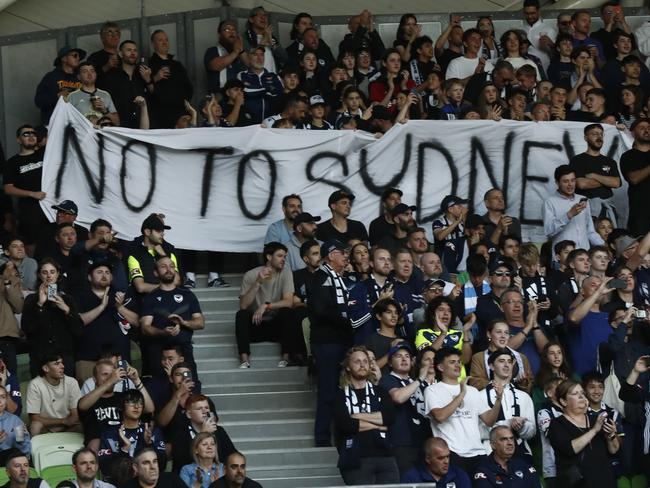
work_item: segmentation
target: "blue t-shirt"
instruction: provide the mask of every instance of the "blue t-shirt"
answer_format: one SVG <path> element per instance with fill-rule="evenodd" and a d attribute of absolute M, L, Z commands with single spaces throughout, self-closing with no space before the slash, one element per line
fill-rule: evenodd
<path fill-rule="evenodd" d="M 608 321 L 608 314 L 604 312 L 594 312 L 590 311 L 578 324 L 568 324 L 568 341 L 574 372 L 579 375 L 596 369 L 597 361 L 598 348 L 600 344 L 607 341 L 612 329 Z"/>
<path fill-rule="evenodd" d="M 421 390 L 418 388 L 408 401 L 401 404 L 395 404 L 395 420 L 388 430 L 388 439 L 391 446 L 397 447 L 402 446 L 407 447 L 420 446 L 426 438 L 426 433 L 425 426 L 428 426 L 428 421 L 418 413 L 418 404 L 423 404 L 424 400 Z M 378 384 L 388 392 L 392 389 L 397 388 L 402 388 L 410 383 L 409 379 L 403 379 L 391 373 L 382 376 Z"/>

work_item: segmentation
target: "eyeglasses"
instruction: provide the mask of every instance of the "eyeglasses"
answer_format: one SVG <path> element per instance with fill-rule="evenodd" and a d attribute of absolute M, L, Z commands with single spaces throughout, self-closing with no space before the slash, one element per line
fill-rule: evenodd
<path fill-rule="evenodd" d="M 27 131 L 20 134 L 20 137 L 36 137 L 37 135 L 38 134 L 34 131 Z"/>
<path fill-rule="evenodd" d="M 104 30 L 104 34 L 108 36 L 120 36 L 120 30 L 114 30 L 110 29 L 105 31 Z"/>
<path fill-rule="evenodd" d="M 508 271 L 496 271 L 492 274 L 499 277 L 507 276 L 506 277 L 512 276 L 510 275 L 512 274 Z"/>

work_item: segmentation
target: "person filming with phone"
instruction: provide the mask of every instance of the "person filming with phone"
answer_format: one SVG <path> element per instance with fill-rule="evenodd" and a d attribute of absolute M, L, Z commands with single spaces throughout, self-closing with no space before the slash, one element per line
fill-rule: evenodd
<path fill-rule="evenodd" d="M 553 242 L 553 246 L 561 241 L 568 240 L 575 242 L 575 248 L 588 249 L 590 243 L 597 247 L 606 244 L 596 231 L 591 216 L 591 210 L 588 197 L 576 194 L 576 174 L 574 169 L 566 163 L 556 167 L 554 175 L 557 191 L 545 199 L 543 212 L 544 218 L 544 232 Z"/>

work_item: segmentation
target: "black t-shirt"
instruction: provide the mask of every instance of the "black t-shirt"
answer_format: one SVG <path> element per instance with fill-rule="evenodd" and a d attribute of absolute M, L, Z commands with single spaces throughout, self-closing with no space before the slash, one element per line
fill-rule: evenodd
<path fill-rule="evenodd" d="M 599 175 L 608 177 L 612 176 L 616 177 L 620 177 L 616 162 L 612 159 L 604 155 L 592 156 L 586 153 L 582 153 L 575 156 L 570 160 L 569 165 L 575 172 L 576 178 L 584 177 L 589 173 L 594 173 Z M 600 198 L 607 199 L 612 197 L 613 193 L 611 188 L 603 186 L 592 189 L 579 189 L 579 193 L 589 198 Z"/>
<path fill-rule="evenodd" d="M 112 426 L 119 425 L 122 419 L 121 413 L 122 401 L 122 393 L 114 393 L 109 397 L 101 397 L 87 412 L 81 412 L 80 416 L 83 424 L 84 436 L 84 441 L 86 443 L 95 438 L 100 438 L 102 431 L 107 429 Z"/>
<path fill-rule="evenodd" d="M 650 205 L 648 205 L 648 197 L 650 194 L 650 178 L 647 178 L 635 185 L 632 184 L 629 177 L 630 173 L 636 171 L 646 168 L 650 163 L 650 151 L 646 152 L 634 148 L 624 152 L 620 159 L 621 171 L 628 183 L 629 213 L 628 226 L 633 235 L 644 234 L 650 229 Z"/>
<path fill-rule="evenodd" d="M 130 336 L 132 332 L 132 327 L 124 317 L 118 313 L 115 304 L 115 293 L 112 289 L 109 293 L 108 305 L 97 318 L 83 328 L 82 335 L 79 339 L 76 360 L 97 361 L 104 350 L 120 352 L 122 358 L 130 362 Z M 99 306 L 102 300 L 91 289 L 80 291 L 75 295 L 79 313 L 85 313 Z M 130 310 L 136 312 L 135 301 L 128 295 L 124 301 L 125 307 Z"/>
<path fill-rule="evenodd" d="M 310 290 L 313 276 L 314 273 L 310 272 L 307 268 L 302 268 L 304 269 L 297 270 L 293 272 L 294 287 L 296 296 L 301 299 L 302 302 L 305 302 Z"/>
<path fill-rule="evenodd" d="M 321 224 L 318 225 L 317 234 L 318 240 L 325 241 L 332 239 L 338 239 L 340 242 L 345 243 L 352 239 L 358 239 L 364 241 L 368 241 L 368 234 L 365 227 L 361 222 L 349 219 L 347 221 L 348 227 L 347 232 L 343 233 L 334 228 L 330 219 Z"/>
<path fill-rule="evenodd" d="M 15 155 L 8 160 L 5 167 L 3 184 L 11 184 L 20 189 L 31 191 L 41 191 L 41 184 L 44 149 L 39 149 L 32 154 L 23 156 L 18 154 Z"/>
<path fill-rule="evenodd" d="M 393 224 L 386 221 L 385 215 L 381 215 L 370 223 L 369 232 L 370 244 L 374 246 L 386 235 L 390 234 L 394 228 Z"/>

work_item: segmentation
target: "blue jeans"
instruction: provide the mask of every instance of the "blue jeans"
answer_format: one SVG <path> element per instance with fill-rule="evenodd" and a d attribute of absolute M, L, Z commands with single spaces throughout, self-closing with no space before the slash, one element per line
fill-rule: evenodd
<path fill-rule="evenodd" d="M 330 344 L 312 344 L 312 352 L 316 360 L 317 374 L 317 403 L 314 433 L 316 443 L 331 443 L 331 438 L 332 404 L 338 388 L 340 364 L 347 350 L 347 345 L 332 343 Z"/>

